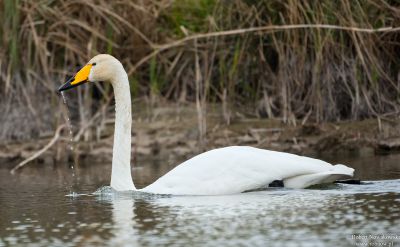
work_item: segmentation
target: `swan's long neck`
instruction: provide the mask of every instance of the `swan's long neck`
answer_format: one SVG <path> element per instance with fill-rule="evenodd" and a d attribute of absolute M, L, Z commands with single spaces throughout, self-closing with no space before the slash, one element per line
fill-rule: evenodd
<path fill-rule="evenodd" d="M 121 70 L 115 73 L 115 78 L 111 81 L 114 91 L 116 108 L 115 127 L 112 162 L 111 187 L 119 191 L 136 190 L 132 180 L 130 163 L 131 159 L 131 127 L 132 123 L 131 104 L 129 81 L 126 73 L 121 65 Z"/>

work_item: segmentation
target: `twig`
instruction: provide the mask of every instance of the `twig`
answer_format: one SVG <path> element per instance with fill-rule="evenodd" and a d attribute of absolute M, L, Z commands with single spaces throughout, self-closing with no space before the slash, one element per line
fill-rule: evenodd
<path fill-rule="evenodd" d="M 14 174 L 16 170 L 22 167 L 31 161 L 35 159 L 50 148 L 50 147 L 54 145 L 59 138 L 61 130 L 65 127 L 65 124 L 61 125 L 60 125 L 55 132 L 55 134 L 54 136 L 46 146 L 41 149 L 31 156 L 21 162 L 13 168 L 10 172 L 12 174 Z"/>
<path fill-rule="evenodd" d="M 389 32 L 393 32 L 400 31 L 400 27 L 395 27 L 369 28 L 365 28 L 342 26 L 333 25 L 325 24 L 299 24 L 295 25 L 273 25 L 267 26 L 246 28 L 215 32 L 195 34 L 186 37 L 166 44 L 160 45 L 153 44 L 154 49 L 151 53 L 144 57 L 138 62 L 128 71 L 128 75 L 130 75 L 134 72 L 143 64 L 162 51 L 182 45 L 189 41 L 213 37 L 224 36 L 228 36 L 241 34 L 255 32 L 278 31 L 297 29 L 329 29 L 347 31 L 369 33 Z"/>

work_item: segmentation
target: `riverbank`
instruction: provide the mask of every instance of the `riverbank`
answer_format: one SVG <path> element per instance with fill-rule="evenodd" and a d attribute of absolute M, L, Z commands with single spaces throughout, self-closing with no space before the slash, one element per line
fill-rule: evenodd
<path fill-rule="evenodd" d="M 183 160 L 203 151 L 214 148 L 231 145 L 247 145 L 256 147 L 305 155 L 316 156 L 331 154 L 356 154 L 360 155 L 373 154 L 385 154 L 395 152 L 400 152 L 400 120 L 393 118 L 368 119 L 360 121 L 350 121 L 334 123 L 323 123 L 319 124 L 308 122 L 287 124 L 278 119 L 265 119 L 246 115 L 245 110 L 234 112 L 232 120 L 228 126 L 225 121 L 221 109 L 216 106 L 207 106 L 206 119 L 201 119 L 206 134 L 200 137 L 199 118 L 195 104 L 179 105 L 166 104 L 152 109 L 141 107 L 134 109 L 134 118 L 132 135 L 133 139 L 132 151 L 134 159 L 142 159 L 160 157 L 175 160 Z M 34 161 L 51 165 L 72 163 L 67 161 L 104 162 L 111 162 L 113 139 L 113 119 L 109 118 L 100 125 L 94 125 L 90 127 L 92 133 L 97 133 L 96 141 L 84 141 L 72 142 L 73 151 L 70 151 L 71 142 L 66 128 L 61 134 L 56 143 Z M 47 144 L 53 136 L 51 134 L 32 141 L 0 143 L 0 163 L 11 168 L 23 160 L 30 157 Z"/>

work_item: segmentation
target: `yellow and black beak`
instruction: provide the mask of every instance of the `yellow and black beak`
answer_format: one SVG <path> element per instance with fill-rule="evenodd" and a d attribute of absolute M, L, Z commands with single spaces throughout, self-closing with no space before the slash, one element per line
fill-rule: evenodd
<path fill-rule="evenodd" d="M 70 79 L 58 89 L 59 92 L 73 88 L 88 82 L 88 78 L 92 67 L 92 64 L 87 64 L 77 72 L 75 76 L 74 76 Z"/>

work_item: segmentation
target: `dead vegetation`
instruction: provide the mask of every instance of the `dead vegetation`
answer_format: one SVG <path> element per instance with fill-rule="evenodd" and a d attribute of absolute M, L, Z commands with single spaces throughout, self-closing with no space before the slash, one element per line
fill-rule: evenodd
<path fill-rule="evenodd" d="M 399 37 L 400 7 L 399 2 L 386 0 L 296 1 L 205 0 L 117 1 L 16 1 L 4 0 L 0 8 L 1 25 L 0 34 L 0 139 L 7 141 L 33 139 L 52 135 L 54 130 L 65 121 L 65 109 L 55 89 L 92 56 L 99 53 L 110 53 L 121 59 L 129 74 L 134 102 L 134 111 L 148 111 L 157 119 L 156 107 L 162 102 L 176 102 L 180 106 L 193 101 L 196 105 L 195 135 L 202 145 L 211 145 L 208 139 L 215 127 L 207 116 L 212 110 L 210 105 L 219 104 L 224 121 L 220 125 L 228 129 L 244 119 L 268 119 L 293 126 L 308 126 L 317 123 L 361 120 L 371 118 L 378 123 L 392 120 L 398 121 L 400 109 L 400 41 Z M 112 93 L 108 84 L 86 85 L 67 95 L 74 127 L 74 139 L 84 141 L 102 140 L 109 130 L 106 126 L 113 122 Z M 264 126 L 249 133 L 263 144 L 262 133 L 273 134 L 277 131 Z M 246 140 L 227 139 L 223 142 L 229 144 L 246 143 Z M 141 102 L 148 106 L 137 109 Z M 246 129 L 253 128 L 248 121 Z M 292 139 L 297 146 L 299 140 Z"/>

